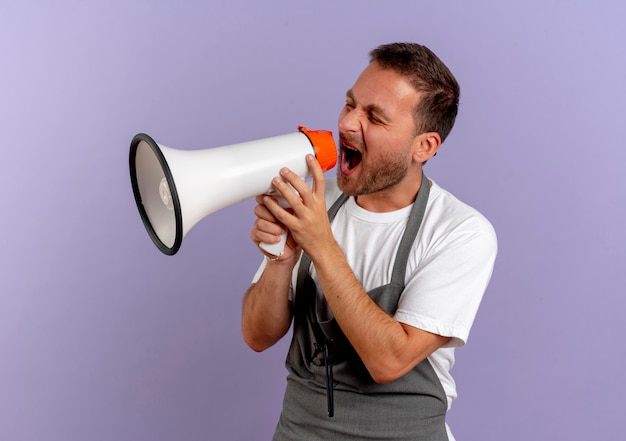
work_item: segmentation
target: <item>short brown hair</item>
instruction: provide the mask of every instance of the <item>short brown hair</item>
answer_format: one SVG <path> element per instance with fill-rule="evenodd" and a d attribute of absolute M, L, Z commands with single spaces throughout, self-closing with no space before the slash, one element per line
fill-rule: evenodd
<path fill-rule="evenodd" d="M 414 43 L 391 43 L 380 46 L 370 52 L 370 62 L 375 62 L 384 68 L 392 70 L 408 78 L 417 91 L 422 94 L 420 101 L 415 110 L 416 134 L 427 132 L 438 132 L 443 142 L 453 127 L 458 110 L 460 92 L 460 88 L 454 76 L 444 63 L 427 47 Z"/>

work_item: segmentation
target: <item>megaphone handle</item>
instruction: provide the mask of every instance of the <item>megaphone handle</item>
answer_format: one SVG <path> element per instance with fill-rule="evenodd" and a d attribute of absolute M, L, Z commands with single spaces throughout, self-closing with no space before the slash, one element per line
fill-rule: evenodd
<path fill-rule="evenodd" d="M 286 231 L 281 235 L 279 243 L 269 244 L 263 242 L 259 244 L 259 247 L 271 255 L 276 257 L 280 257 L 283 253 L 287 238 L 288 232 Z M 267 193 L 273 196 L 277 201 L 279 205 L 283 208 L 289 208 L 289 205 L 285 198 L 281 196 L 281 195 L 274 191 L 271 191 Z M 291 189 L 295 192 L 295 190 Z"/>
<path fill-rule="evenodd" d="M 287 238 L 288 233 L 284 232 L 281 236 L 279 242 L 274 244 L 262 243 L 258 246 L 271 255 L 276 257 L 280 257 L 283 253 Z"/>

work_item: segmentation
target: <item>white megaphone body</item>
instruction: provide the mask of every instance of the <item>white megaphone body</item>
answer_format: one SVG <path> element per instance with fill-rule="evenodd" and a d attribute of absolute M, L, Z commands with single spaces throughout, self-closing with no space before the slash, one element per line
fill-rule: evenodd
<path fill-rule="evenodd" d="M 271 191 L 271 181 L 282 167 L 287 167 L 304 178 L 310 177 L 310 172 L 306 163 L 306 155 L 314 153 L 324 172 L 333 168 L 337 160 L 337 150 L 330 131 L 310 131 L 300 126 L 296 133 L 203 150 L 178 150 L 158 144 L 147 134 L 137 134 L 131 142 L 129 159 L 131 180 L 135 200 L 146 230 L 154 243 L 163 254 L 174 255 L 179 249 L 183 239 L 190 229 L 206 216 L 225 207 Z M 260 245 L 270 254 L 279 256 L 282 252 L 287 234 L 280 243 L 275 245 L 265 244 Z"/>

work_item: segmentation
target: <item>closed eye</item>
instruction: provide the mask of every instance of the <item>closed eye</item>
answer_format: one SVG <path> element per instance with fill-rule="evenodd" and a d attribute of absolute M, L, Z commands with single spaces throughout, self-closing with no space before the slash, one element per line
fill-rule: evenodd
<path fill-rule="evenodd" d="M 373 113 L 369 113 L 368 116 L 369 120 L 376 124 L 383 124 L 383 121 L 374 114 Z"/>

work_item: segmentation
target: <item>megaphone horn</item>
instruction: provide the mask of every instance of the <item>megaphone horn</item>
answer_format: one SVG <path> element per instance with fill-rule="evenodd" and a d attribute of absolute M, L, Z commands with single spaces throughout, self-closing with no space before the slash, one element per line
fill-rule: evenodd
<path fill-rule="evenodd" d="M 307 154 L 314 153 L 323 170 L 328 171 L 336 165 L 337 151 L 331 132 L 322 130 L 311 131 L 300 125 L 295 133 L 203 150 L 178 150 L 158 144 L 147 134 L 137 134 L 131 142 L 129 159 L 131 182 L 135 200 L 143 223 L 151 239 L 162 253 L 173 256 L 179 249 L 183 239 L 190 229 L 206 216 L 220 209 L 270 191 L 272 179 L 282 167 L 287 167 L 304 178 L 311 177 L 305 158 Z M 280 255 L 283 250 L 269 247 L 265 247 L 271 254 Z M 284 239 L 279 246 L 284 246 Z"/>

